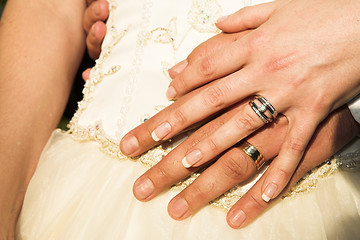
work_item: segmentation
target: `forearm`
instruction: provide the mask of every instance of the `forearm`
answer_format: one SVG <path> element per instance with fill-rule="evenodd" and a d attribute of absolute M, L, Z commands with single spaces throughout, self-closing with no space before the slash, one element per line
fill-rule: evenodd
<path fill-rule="evenodd" d="M 2 17 L 0 31 L 0 138 L 0 181 L 1 185 L 0 192 L 0 239 L 4 236 L 13 223 L 18 214 L 28 182 L 35 169 L 40 153 L 52 130 L 56 127 L 64 109 L 74 76 L 81 58 L 84 47 L 84 38 L 81 25 L 82 14 L 85 6 L 85 1 L 81 0 L 50 1 L 42 0 L 33 1 L 9 0 Z"/>

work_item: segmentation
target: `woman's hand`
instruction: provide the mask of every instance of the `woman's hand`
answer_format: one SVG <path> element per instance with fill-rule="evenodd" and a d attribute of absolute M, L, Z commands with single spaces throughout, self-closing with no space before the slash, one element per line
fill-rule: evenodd
<path fill-rule="evenodd" d="M 126 135 L 121 142 L 121 150 L 130 156 L 136 156 L 161 141 L 168 139 L 214 114 L 255 95 L 262 95 L 281 113 L 285 116 L 288 122 L 288 127 L 278 155 L 274 160 L 262 183 L 261 194 L 265 201 L 276 198 L 289 182 L 318 126 L 330 113 L 350 100 L 360 89 L 360 30 L 358 26 L 359 18 L 357 11 L 360 6 L 359 1 L 349 0 L 346 4 L 335 1 L 321 1 L 293 0 L 270 3 L 248 8 L 222 20 L 217 24 L 225 31 L 231 33 L 245 30 L 250 27 L 256 29 L 228 44 L 204 53 L 197 48 L 187 60 L 182 62 L 170 71 L 173 81 L 167 93 L 170 98 L 178 99 L 175 103 Z M 259 117 L 246 103 L 238 111 L 215 131 L 199 141 L 175 160 L 183 162 L 186 167 L 198 167 L 210 161 L 261 127 L 265 124 Z M 211 49 L 209 41 L 200 48 Z M 252 19 L 260 19 L 255 23 Z M 269 145 L 274 143 L 269 139 Z"/>

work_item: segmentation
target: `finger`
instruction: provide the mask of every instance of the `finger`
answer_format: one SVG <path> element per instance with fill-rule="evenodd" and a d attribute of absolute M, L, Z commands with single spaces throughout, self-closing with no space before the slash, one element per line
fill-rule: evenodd
<path fill-rule="evenodd" d="M 289 129 L 283 145 L 280 151 L 279 155 L 273 162 L 273 171 L 271 171 L 265 180 L 262 189 L 263 194 L 262 195 L 263 200 L 267 202 L 272 199 L 278 196 L 283 190 L 288 183 L 290 179 L 302 158 L 306 148 L 318 125 L 321 120 L 317 121 L 317 116 L 310 116 L 314 119 L 307 119 L 303 116 L 299 115 L 292 122 L 290 119 Z"/>
<path fill-rule="evenodd" d="M 87 37 L 86 42 L 88 50 L 89 56 L 94 60 L 98 58 L 100 54 L 101 50 L 101 46 L 106 33 L 106 27 L 104 22 L 100 21 L 94 23 L 91 28 Z"/>
<path fill-rule="evenodd" d="M 289 183 L 282 193 L 286 192 L 300 180 L 305 174 L 305 173 L 322 163 L 326 159 L 334 154 L 353 138 L 356 134 L 356 128 L 352 119 L 349 118 L 350 114 L 346 108 L 343 108 L 331 114 L 317 129 L 311 141 L 308 146 L 301 163 L 292 176 Z M 276 201 L 265 202 L 262 198 L 262 186 L 265 180 L 274 169 L 273 162 L 264 174 L 260 179 L 230 210 L 227 215 L 227 223 L 233 228 L 242 228 L 248 225 L 263 213 L 263 212 Z"/>
<path fill-rule="evenodd" d="M 96 0 L 98 1 L 93 1 L 86 10 L 84 15 L 83 26 L 86 32 L 87 33 L 88 33 L 93 24 L 98 21 L 105 21 L 108 17 L 109 14 L 108 3 L 106 0 Z"/>
<path fill-rule="evenodd" d="M 253 6 L 247 7 L 241 9 L 235 13 L 228 16 L 225 16 L 217 20 L 216 24 L 218 28 L 225 32 L 231 33 L 236 32 L 257 28 L 258 27 L 269 19 L 273 13 L 276 8 L 277 3 L 273 2 L 269 2 L 271 3 L 266 3 Z"/>
<path fill-rule="evenodd" d="M 241 32 L 229 34 L 223 33 L 218 34 L 213 37 L 202 43 L 193 50 L 187 58 L 187 59 L 179 63 L 174 66 L 169 70 L 169 74 L 171 78 L 175 78 L 178 74 L 184 70 L 184 69 L 188 64 L 188 62 L 192 63 L 197 61 L 205 57 L 215 53 L 220 50 L 224 48 L 229 44 L 235 41 L 236 41 L 244 36 L 250 32 L 248 31 L 243 31 Z"/>
<path fill-rule="evenodd" d="M 88 80 L 90 76 L 91 68 L 86 69 L 82 74 L 82 77 L 84 81 L 87 81 Z"/>
<path fill-rule="evenodd" d="M 138 200 L 147 201 L 158 195 L 161 191 L 191 174 L 192 172 L 197 170 L 196 168 L 188 169 L 184 168 L 180 160 L 188 150 L 198 142 L 213 132 L 238 111 L 235 106 L 234 108 L 225 113 L 219 117 L 203 126 L 192 134 L 182 143 L 173 150 L 158 163 L 141 176 L 134 184 L 134 195 Z"/>
<path fill-rule="evenodd" d="M 250 53 L 247 44 L 249 33 L 240 38 L 227 44 L 223 47 L 215 51 L 210 51 L 210 54 L 207 54 L 205 45 L 197 51 L 204 57 L 192 57 L 195 53 L 191 55 L 187 60 L 180 63 L 180 67 L 176 65 L 175 70 L 170 71 L 181 72 L 180 74 L 176 74 L 169 86 L 166 95 L 168 99 L 177 99 L 186 93 L 207 83 L 232 73 L 240 69 L 246 65 Z M 202 50 L 206 53 L 201 53 Z M 178 67 L 181 69 L 176 69 Z"/>
<path fill-rule="evenodd" d="M 216 81 L 201 88 L 195 90 L 184 96 L 151 118 L 147 121 L 131 131 L 121 140 L 120 145 L 121 151 L 125 154 L 132 157 L 137 155 L 147 150 L 159 142 L 169 139 L 181 132 L 185 129 L 222 110 L 240 101 L 249 94 L 252 94 L 252 86 L 249 85 L 250 80 L 245 77 L 254 77 L 244 70 L 239 72 L 233 76 L 228 76 L 220 81 Z"/>
<path fill-rule="evenodd" d="M 187 152 L 185 157 L 182 160 L 184 167 L 198 167 L 207 162 L 211 159 L 227 149 L 233 145 L 251 134 L 258 129 L 264 125 L 263 121 L 253 110 L 249 105 L 247 101 L 243 101 L 239 109 L 238 113 L 213 133 L 209 136 L 201 141 Z"/>
<path fill-rule="evenodd" d="M 241 147 L 237 144 L 220 157 L 217 161 L 203 172 L 193 183 L 171 200 L 168 206 L 168 211 L 170 216 L 177 220 L 181 220 L 193 214 L 210 201 L 216 198 L 234 186 L 246 180 L 256 172 L 256 166 L 252 158 L 245 154 Z M 287 121 L 284 116 L 274 123 L 268 125 L 247 140 L 249 142 L 258 149 L 266 160 L 268 160 L 276 156 L 280 148 L 286 133 L 287 125 Z M 267 144 L 270 138 L 272 144 Z"/>

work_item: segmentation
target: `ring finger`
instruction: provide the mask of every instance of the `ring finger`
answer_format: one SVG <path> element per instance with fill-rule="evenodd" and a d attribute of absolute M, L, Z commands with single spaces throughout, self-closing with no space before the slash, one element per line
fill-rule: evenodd
<path fill-rule="evenodd" d="M 234 186 L 246 180 L 256 172 L 257 167 L 253 159 L 244 152 L 244 148 L 242 144 L 237 144 L 227 151 L 212 165 L 208 168 L 189 186 L 170 201 L 168 208 L 169 215 L 177 220 L 182 220 L 194 213 L 207 203 L 216 198 Z M 263 156 L 266 161 L 276 156 L 279 151 L 287 130 L 287 119 L 284 117 L 280 117 L 272 127 L 262 129 L 255 134 L 246 139 L 246 141 L 256 148 Z M 271 139 L 271 144 L 269 144 L 269 139 Z"/>

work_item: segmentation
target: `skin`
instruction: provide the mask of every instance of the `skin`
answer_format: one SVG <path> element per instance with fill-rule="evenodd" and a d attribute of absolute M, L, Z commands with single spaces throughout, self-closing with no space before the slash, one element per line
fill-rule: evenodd
<path fill-rule="evenodd" d="M 301 78 L 288 78 L 289 74 L 297 74 L 312 65 L 303 65 L 306 54 L 310 54 L 312 49 L 305 51 L 305 55 L 291 52 L 277 57 L 277 50 L 284 48 L 282 41 L 269 40 L 280 38 L 274 35 L 275 30 L 285 28 L 282 23 L 285 15 L 289 19 L 289 10 L 300 9 L 304 6 L 296 1 L 281 1 L 243 9 L 237 13 L 218 22 L 218 27 L 228 34 L 218 35 L 202 44 L 191 53 L 186 61 L 181 62 L 169 71 L 173 81 L 170 86 L 175 89 L 176 95 L 170 97 L 178 100 L 174 104 L 125 136 L 121 144 L 121 150 L 131 156 L 136 156 L 159 143 L 152 140 L 151 132 L 164 121 L 169 121 L 173 130 L 161 139 L 165 140 L 184 130 L 176 124 L 188 127 L 215 112 L 235 103 L 237 107 L 229 110 L 197 131 L 153 168 L 140 177 L 134 185 L 134 194 L 139 200 L 146 201 L 150 200 L 170 185 L 180 180 L 209 161 L 218 160 L 210 167 L 190 186 L 171 201 L 168 208 L 170 216 L 178 220 L 184 219 L 198 210 L 206 203 L 236 184 L 245 180 L 255 172 L 255 164 L 234 143 L 251 134 L 247 140 L 257 147 L 267 160 L 282 154 L 273 161 L 266 173 L 254 187 L 230 211 L 226 219 L 230 226 L 236 228 L 245 226 L 263 212 L 271 204 L 260 199 L 268 184 L 275 184 L 278 191 L 271 196 L 274 200 L 281 192 L 287 189 L 309 170 L 321 163 L 354 137 L 359 127 L 345 108 L 328 115 L 332 111 L 350 98 L 358 89 L 358 72 L 348 67 L 358 63 L 358 59 L 343 55 L 338 52 L 328 53 L 325 47 L 313 65 L 324 66 L 317 69 L 329 71 L 329 67 L 339 62 L 345 66 L 345 74 L 339 75 L 351 83 L 335 94 L 321 91 L 319 84 L 326 80 L 329 85 L 329 79 L 313 79 L 306 76 L 329 76 L 322 72 L 305 75 Z M 300 90 L 316 93 L 309 100 L 314 107 L 305 109 L 294 101 L 288 106 L 283 107 L 274 100 L 269 100 L 277 109 L 281 109 L 285 116 L 280 117 L 276 122 L 257 131 L 263 124 L 238 95 L 244 90 L 236 88 L 236 94 L 227 99 L 220 99 L 221 105 L 217 101 L 224 85 L 229 84 L 234 87 L 238 78 L 255 68 L 273 81 L 266 89 L 266 96 L 271 96 L 271 91 L 277 91 L 273 95 L 297 97 L 303 101 L 304 97 L 296 92 Z M 226 127 L 239 113 L 249 118 L 240 118 L 241 129 L 226 146 L 206 147 L 206 141 L 214 143 L 216 138 L 222 142 L 227 141 L 220 137 L 225 133 L 233 131 L 234 127 Z M 203 153 L 210 153 L 206 158 L 189 169 L 182 166 L 181 159 L 205 141 Z M 240 83 L 245 85 L 244 89 L 263 94 L 259 86 L 264 87 L 261 75 L 252 78 Z M 294 38 L 287 42 L 292 52 L 294 46 L 301 48 L 295 34 Z M 184 114 L 190 109 L 192 113 L 200 110 L 201 114 L 193 119 Z M 325 96 L 338 96 L 337 102 L 329 104 Z M 349 40 L 345 45 L 350 45 L 350 50 L 358 49 L 358 44 Z M 353 29 L 344 29 L 352 34 L 354 40 L 358 37 L 358 32 Z M 287 162 L 296 155 L 296 159 L 293 163 L 282 166 L 285 158 Z M 216 191 L 206 191 L 207 186 L 213 186 L 216 179 Z M 297 135 L 309 134 L 301 139 L 291 135 L 294 130 Z M 136 143 L 126 146 L 132 136 L 136 137 Z M 280 86 L 286 86 L 285 90 L 280 90 L 274 81 L 280 81 Z M 315 33 L 309 35 L 312 41 L 320 36 Z M 209 105 L 205 112 L 202 110 L 204 101 Z M 199 108 L 189 107 L 189 102 L 193 105 L 199 102 Z M 222 76 L 237 73 L 236 78 Z M 264 139 L 273 139 L 270 147 Z M 295 119 L 303 119 L 305 122 L 299 124 Z M 338 32 L 340 36 L 343 30 L 340 25 Z M 291 29 L 287 28 L 285 32 L 295 33 Z M 253 47 L 244 51 L 242 46 Z M 288 79 L 295 79 L 297 83 L 289 82 Z M 276 43 L 273 48 L 265 46 Z M 337 56 L 336 61 L 328 57 Z M 317 118 L 316 124 L 310 122 Z M 281 42 L 281 46 L 277 46 L 276 42 Z M 256 59 L 265 59 L 256 63 Z M 229 64 L 217 64 L 229 61 Z M 250 85 L 258 85 L 256 89 Z M 312 119 L 304 119 L 309 115 Z M 266 54 L 271 57 L 266 60 Z M 234 62 L 241 64 L 234 66 Z"/>
<path fill-rule="evenodd" d="M 101 50 L 101 44 L 105 36 L 106 32 L 106 27 L 104 22 L 107 18 L 109 14 L 109 8 L 107 0 L 86 0 L 88 6 L 86 10 L 84 15 L 83 26 L 87 34 L 86 43 L 88 50 L 89 56 L 94 60 L 98 58 Z M 83 79 L 88 79 L 88 71 Z"/>
<path fill-rule="evenodd" d="M 0 180 L 1 184 L 0 193 L 0 239 L 14 239 L 16 222 L 20 211 L 27 186 L 36 167 L 41 152 L 51 133 L 56 127 L 61 117 L 79 64 L 85 47 L 85 36 L 82 29 L 82 17 L 86 6 L 83 0 L 56 0 L 52 1 L 42 0 L 30 1 L 8 0 L 0 22 L 0 119 L 1 123 L 0 140 Z"/>

